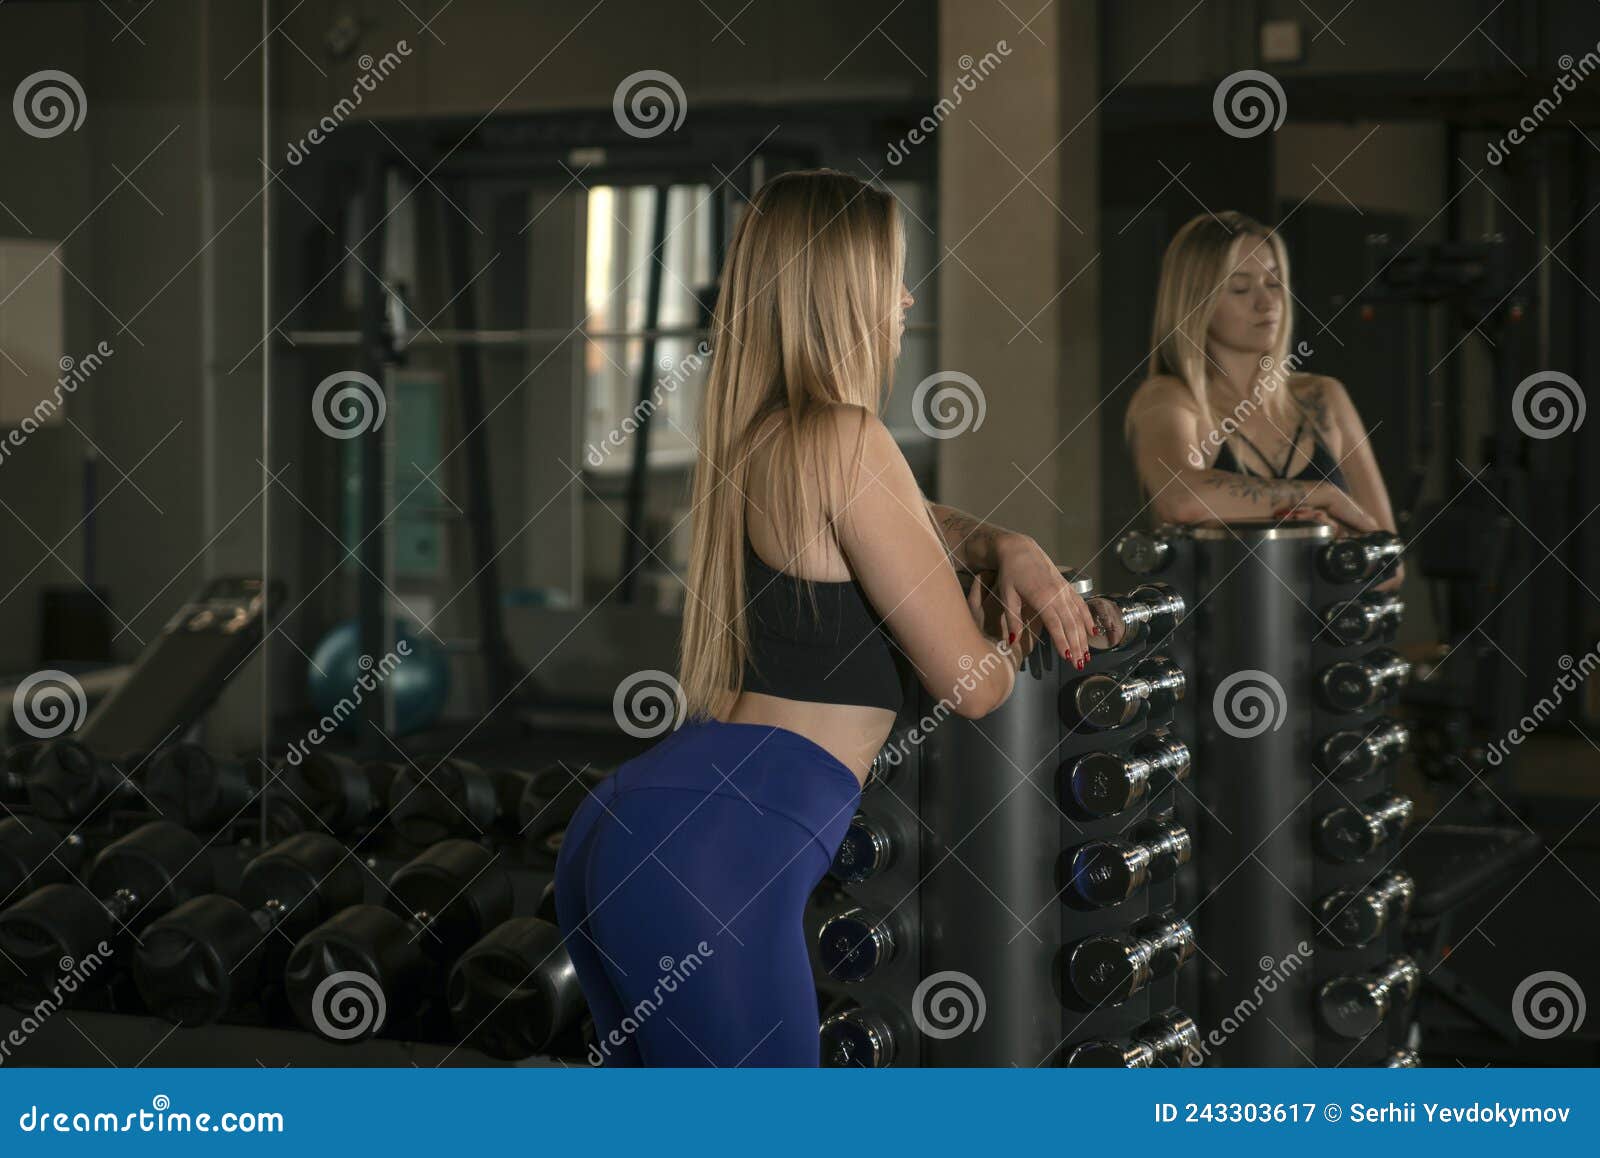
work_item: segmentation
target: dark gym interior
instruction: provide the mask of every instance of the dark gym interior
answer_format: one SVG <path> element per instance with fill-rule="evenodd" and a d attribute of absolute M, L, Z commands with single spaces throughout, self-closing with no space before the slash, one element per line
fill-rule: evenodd
<path fill-rule="evenodd" d="M 807 905 L 823 1066 L 1595 1066 L 1600 1049 L 1600 839 L 1600 420 L 1583 418 L 1600 351 L 1600 8 L 1588 0 L 816 0 L 305 0 L 5 0 L 0 23 L 0 415 L 0 681 L 7 705 L 0 803 L 0 1066 L 591 1066 L 603 1059 L 549 891 L 567 820 L 602 781 L 672 728 L 709 321 L 731 232 L 764 182 L 791 169 L 836 168 L 893 193 L 905 225 L 905 283 L 914 296 L 884 418 L 928 498 L 1034 537 L 1083 592 L 1108 596 L 1137 629 L 1082 670 L 1034 656 L 1001 710 L 932 727 L 916 676 L 834 867 Z M 1346 537 L 1321 524 L 1159 526 L 1140 487 L 1123 428 L 1129 398 L 1147 375 L 1162 253 L 1185 221 L 1229 209 L 1270 224 L 1291 257 L 1295 338 L 1358 406 L 1395 509 L 1395 534 Z M 1272 673 L 1274 727 L 1249 736 L 1222 709 L 1237 672 Z M 982 414 L 953 436 L 918 412 L 929 381 L 971 385 Z M 1403 557 L 1405 586 L 1379 600 L 1368 588 Z"/>

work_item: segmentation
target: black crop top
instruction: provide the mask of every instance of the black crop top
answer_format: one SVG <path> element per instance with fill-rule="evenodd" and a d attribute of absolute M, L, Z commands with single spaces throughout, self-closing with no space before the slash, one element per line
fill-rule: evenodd
<path fill-rule="evenodd" d="M 1289 455 L 1282 468 L 1278 468 L 1271 477 L 1278 479 L 1311 479 L 1327 481 L 1348 493 L 1348 486 L 1337 461 L 1312 431 L 1313 447 L 1306 466 L 1298 475 L 1290 476 L 1284 473 L 1298 452 L 1300 435 L 1306 427 L 1303 417 L 1295 432 Z M 1243 470 L 1228 444 L 1224 441 L 1212 465 L 1212 469 L 1243 474 L 1254 474 Z M 1264 462 L 1272 462 L 1241 432 L 1234 432 L 1248 444 Z"/>
<path fill-rule="evenodd" d="M 903 701 L 902 679 L 895 660 L 897 648 L 856 580 L 810 582 L 816 598 L 815 616 L 801 579 L 768 566 L 745 538 L 747 617 L 750 646 L 744 669 L 743 690 L 801 701 L 880 707 L 898 713 Z"/>

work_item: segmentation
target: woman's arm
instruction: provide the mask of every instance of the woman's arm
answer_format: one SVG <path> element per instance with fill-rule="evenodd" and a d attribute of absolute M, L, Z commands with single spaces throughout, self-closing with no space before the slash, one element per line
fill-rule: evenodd
<path fill-rule="evenodd" d="M 1377 524 L 1342 490 L 1325 482 L 1261 477 L 1211 469 L 1206 464 L 1215 458 L 1216 447 L 1206 439 L 1193 398 L 1182 384 L 1170 379 L 1154 379 L 1140 387 L 1129 407 L 1131 446 L 1136 472 L 1150 498 L 1150 505 L 1159 522 L 1183 524 L 1273 517 L 1288 508 L 1305 507 L 1325 510 L 1337 521 L 1364 530 L 1377 530 Z"/>
<path fill-rule="evenodd" d="M 1316 384 L 1317 398 L 1340 435 L 1340 466 L 1350 489 L 1351 496 L 1361 508 L 1370 513 L 1380 529 L 1396 532 L 1397 526 L 1388 492 L 1365 426 L 1344 385 L 1336 379 L 1324 376 Z M 1384 591 L 1398 587 L 1404 578 L 1403 566 L 1397 566 L 1393 574 L 1373 589 Z"/>
<path fill-rule="evenodd" d="M 980 629 L 943 544 L 931 521 L 911 469 L 886 426 L 862 408 L 840 405 L 829 408 L 828 427 L 850 469 L 838 509 L 828 513 L 841 550 L 872 605 L 913 665 L 923 686 L 934 698 L 950 703 L 955 713 L 968 718 L 982 717 L 1002 704 L 1012 692 L 1019 652 L 988 638 Z M 852 458 L 859 441 L 860 458 Z"/>
<path fill-rule="evenodd" d="M 1031 650 L 1031 637 L 1027 627 L 1040 627 L 1049 634 L 1058 654 L 1081 667 L 1088 662 L 1088 636 L 1100 633 L 1092 613 L 1043 548 L 1033 538 L 980 520 L 954 508 L 930 502 L 926 505 L 952 556 L 966 569 L 976 574 L 993 571 L 992 592 L 1005 608 L 1004 628 L 1008 636 L 1024 639 L 1024 654 Z"/>

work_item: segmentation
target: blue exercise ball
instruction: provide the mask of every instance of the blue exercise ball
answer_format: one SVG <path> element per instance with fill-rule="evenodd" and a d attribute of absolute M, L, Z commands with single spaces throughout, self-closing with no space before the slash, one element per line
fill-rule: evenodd
<path fill-rule="evenodd" d="M 367 657 L 361 652 L 358 620 L 351 619 L 336 625 L 316 646 L 308 672 L 308 695 L 319 712 L 326 716 L 334 714 L 342 699 L 345 703 L 345 726 L 358 714 L 357 707 L 362 701 L 378 697 L 386 687 L 394 699 L 397 733 L 404 734 L 425 728 L 437 721 L 451 691 L 448 659 L 437 646 L 415 635 L 410 624 L 403 620 L 394 621 L 395 649 L 389 656 Z M 369 691 L 360 682 L 363 676 L 376 687 Z"/>

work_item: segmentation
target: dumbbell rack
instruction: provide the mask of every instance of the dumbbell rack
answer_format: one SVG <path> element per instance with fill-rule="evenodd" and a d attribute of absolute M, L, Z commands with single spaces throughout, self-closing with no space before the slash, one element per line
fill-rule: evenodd
<path fill-rule="evenodd" d="M 1069 882 L 1072 853 L 1094 840 L 1132 841 L 1171 815 L 1175 788 L 1165 781 L 1121 815 L 1091 816 L 1076 803 L 1066 782 L 1075 760 L 1094 751 L 1127 755 L 1171 722 L 1172 710 L 1141 705 L 1121 726 L 1092 730 L 1071 710 L 1075 685 L 1089 676 L 1126 672 L 1172 643 L 1164 634 L 1141 628 L 1116 649 L 1097 650 L 1082 673 L 1055 658 L 1047 640 L 1033 652 L 1006 704 L 980 721 L 967 721 L 918 690 L 910 718 L 901 719 L 879 762 L 895 769 L 883 785 L 864 794 L 862 814 L 888 816 L 921 838 L 882 873 L 828 892 L 825 906 L 859 905 L 890 931 L 896 956 L 855 983 L 831 980 L 820 958 L 818 974 L 824 995 L 853 1004 L 823 1024 L 824 1064 L 974 1066 L 1063 1064 L 1081 1047 L 1079 1064 L 1086 1064 L 1100 1042 L 1119 1058 L 1153 1020 L 1177 1004 L 1178 976 L 1167 971 L 1123 1000 L 1084 1001 L 1064 977 L 1068 953 L 1087 937 L 1126 934 L 1140 921 L 1172 912 L 1177 880 L 1159 873 L 1125 901 L 1100 908 L 1079 901 Z M 1091 581 L 1066 573 L 1080 596 L 1092 592 Z M 1161 1060 L 1182 1061 L 1181 1050 L 1168 1050 Z M 893 1051 L 873 1048 L 886 1039 Z"/>
<path fill-rule="evenodd" d="M 1324 743 L 1336 733 L 1355 730 L 1363 741 L 1399 727 L 1382 717 L 1382 694 L 1355 710 L 1337 710 L 1319 690 L 1330 667 L 1342 661 L 1367 661 L 1394 632 L 1393 613 L 1372 640 L 1348 641 L 1330 627 L 1329 609 L 1360 594 L 1369 576 L 1336 582 L 1327 573 L 1333 530 L 1317 522 L 1224 524 L 1133 533 L 1118 544 L 1118 557 L 1132 573 L 1160 578 L 1195 597 L 1195 816 L 1199 895 L 1190 906 L 1202 957 L 1197 1005 L 1207 1064 L 1261 1066 L 1415 1065 L 1415 1057 L 1403 1049 L 1406 1029 L 1402 983 L 1377 1029 L 1355 1038 L 1335 1032 L 1331 1021 L 1360 1019 L 1362 999 L 1351 1005 L 1347 999 L 1401 958 L 1406 893 L 1403 873 L 1391 878 L 1399 840 L 1385 840 L 1363 857 L 1349 839 L 1365 826 L 1353 810 L 1371 812 L 1392 786 L 1392 755 L 1404 747 L 1403 734 L 1385 746 L 1367 776 L 1345 777 L 1347 766 L 1322 754 Z M 1382 930 L 1361 946 L 1340 935 L 1363 905 Z M 1348 860 L 1327 856 L 1324 842 L 1349 850 Z M 1369 891 L 1382 882 L 1391 886 L 1376 898 Z"/>

